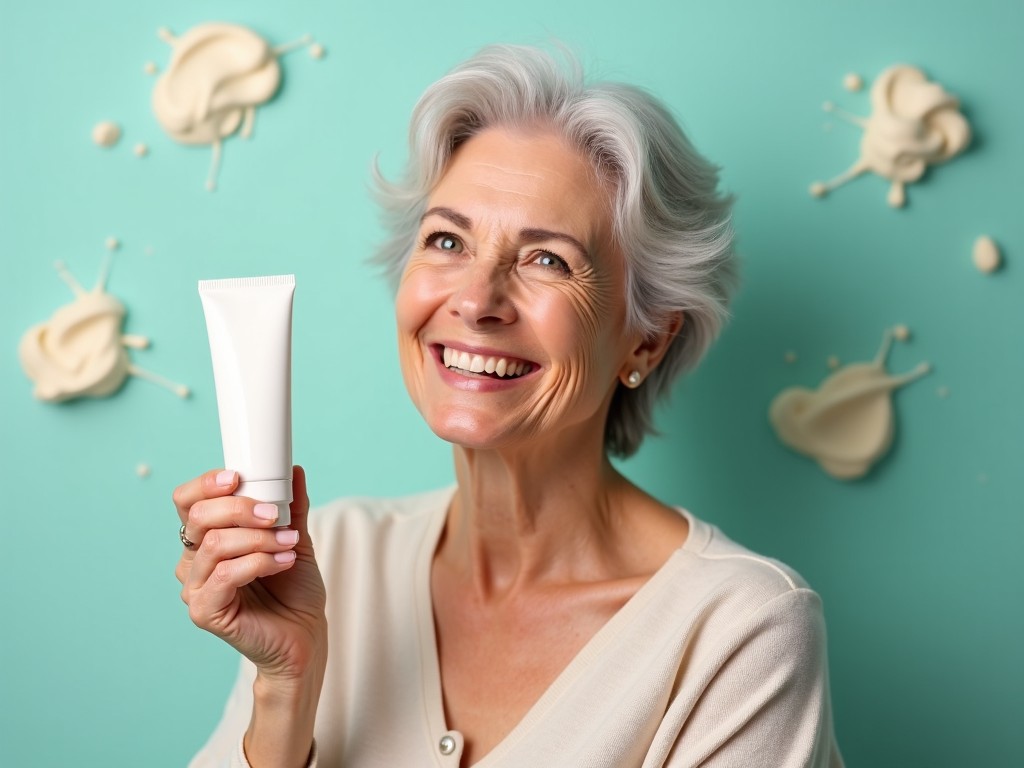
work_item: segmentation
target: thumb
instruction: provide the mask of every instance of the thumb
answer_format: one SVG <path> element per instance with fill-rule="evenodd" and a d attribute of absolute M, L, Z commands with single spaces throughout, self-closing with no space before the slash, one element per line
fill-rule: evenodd
<path fill-rule="evenodd" d="M 291 518 L 289 526 L 300 533 L 299 546 L 310 544 L 308 533 L 308 521 L 309 501 L 304 470 L 300 465 L 294 465 L 293 470 L 293 500 L 290 505 Z"/>

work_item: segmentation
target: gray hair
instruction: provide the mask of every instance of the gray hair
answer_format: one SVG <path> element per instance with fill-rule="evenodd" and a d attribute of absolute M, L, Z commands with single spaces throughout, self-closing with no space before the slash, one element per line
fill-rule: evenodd
<path fill-rule="evenodd" d="M 415 107 L 410 126 L 410 154 L 404 176 L 393 184 L 374 166 L 375 192 L 389 236 L 373 257 L 395 286 L 414 247 L 429 195 L 442 176 L 456 148 L 486 127 L 551 126 L 590 160 L 595 170 L 613 183 L 613 231 L 627 263 L 627 329 L 650 337 L 664 329 L 672 313 L 682 311 L 685 321 L 661 362 L 635 390 L 618 385 L 605 428 L 605 449 L 623 458 L 637 451 L 646 433 L 653 433 L 652 414 L 657 399 L 668 394 L 675 379 L 696 365 L 725 324 L 729 300 L 737 282 L 730 214 L 733 199 L 718 193 L 718 169 L 698 154 L 666 107 L 643 89 L 620 83 L 585 84 L 580 64 L 567 53 L 564 64 L 545 51 L 528 46 L 488 46 L 428 88 Z"/>

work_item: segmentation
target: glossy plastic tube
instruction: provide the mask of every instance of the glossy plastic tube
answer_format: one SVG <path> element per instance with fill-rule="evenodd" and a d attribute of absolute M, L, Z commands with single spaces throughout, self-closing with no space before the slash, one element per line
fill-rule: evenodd
<path fill-rule="evenodd" d="M 291 372 L 291 336 L 294 275 L 199 281 L 199 290 L 205 314 L 213 366 L 225 468 L 237 471 L 241 482 L 234 494 L 274 504 L 278 507 L 277 526 L 289 525 L 292 497 Z"/>

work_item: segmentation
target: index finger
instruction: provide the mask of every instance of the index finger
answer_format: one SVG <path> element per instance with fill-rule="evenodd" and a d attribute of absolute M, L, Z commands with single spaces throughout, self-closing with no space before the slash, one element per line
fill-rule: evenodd
<path fill-rule="evenodd" d="M 213 498 L 230 495 L 236 487 L 238 482 L 237 472 L 230 470 L 212 470 L 179 486 L 173 491 L 172 498 L 178 513 L 179 519 L 183 524 L 187 521 L 190 508 L 196 503 L 204 499 Z"/>

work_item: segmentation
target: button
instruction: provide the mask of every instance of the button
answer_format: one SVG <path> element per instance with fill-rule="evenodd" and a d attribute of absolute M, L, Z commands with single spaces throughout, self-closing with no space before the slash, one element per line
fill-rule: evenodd
<path fill-rule="evenodd" d="M 439 749 L 442 755 L 450 755 L 456 750 L 456 740 L 450 735 L 445 734 L 439 741 Z"/>

